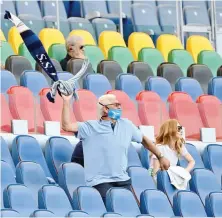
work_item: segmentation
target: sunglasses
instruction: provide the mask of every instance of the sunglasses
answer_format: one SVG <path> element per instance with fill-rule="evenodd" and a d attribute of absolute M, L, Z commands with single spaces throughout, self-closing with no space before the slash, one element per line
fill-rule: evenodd
<path fill-rule="evenodd" d="M 177 126 L 178 131 L 179 133 L 182 129 L 182 126 Z"/>
<path fill-rule="evenodd" d="M 78 48 L 81 50 L 83 50 L 85 46 L 83 45 Z"/>
<path fill-rule="evenodd" d="M 119 103 L 111 103 L 113 104 L 109 104 L 105 106 L 113 105 L 117 107 L 120 107 L 122 105 Z"/>

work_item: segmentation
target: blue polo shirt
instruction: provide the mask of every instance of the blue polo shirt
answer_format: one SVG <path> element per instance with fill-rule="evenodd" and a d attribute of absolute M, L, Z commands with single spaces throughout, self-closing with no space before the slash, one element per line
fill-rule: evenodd
<path fill-rule="evenodd" d="M 128 164 L 128 149 L 132 140 L 141 144 L 143 136 L 141 132 L 132 122 L 127 119 L 121 119 L 117 120 L 114 131 L 111 126 L 111 121 L 100 120 L 95 120 L 84 122 L 78 122 L 78 138 L 82 140 L 84 156 L 84 163 L 86 183 L 89 186 L 94 186 L 103 183 L 125 181 L 130 179 L 126 171 Z"/>

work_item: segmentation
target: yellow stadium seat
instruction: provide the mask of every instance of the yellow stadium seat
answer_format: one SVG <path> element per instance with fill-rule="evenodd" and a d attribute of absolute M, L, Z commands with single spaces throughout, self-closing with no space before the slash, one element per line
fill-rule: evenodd
<path fill-rule="evenodd" d="M 95 41 L 92 35 L 88 31 L 82 30 L 72 30 L 69 35 L 69 36 L 74 35 L 81 36 L 83 39 L 85 45 L 96 45 Z"/>
<path fill-rule="evenodd" d="M 8 41 L 10 44 L 15 54 L 19 54 L 19 47 L 23 42 L 23 40 L 20 35 L 16 27 L 14 26 L 15 27 L 11 27 L 8 33 Z"/>
<path fill-rule="evenodd" d="M 206 37 L 193 35 L 188 38 L 186 46 L 186 50 L 190 52 L 190 53 L 193 57 L 194 61 L 197 63 L 198 54 L 202 51 L 205 50 L 213 51 L 214 49 L 210 42 Z"/>
<path fill-rule="evenodd" d="M 4 35 L 4 34 L 0 28 L 0 40 L 2 41 L 6 41 L 6 39 Z"/>
<path fill-rule="evenodd" d="M 65 40 L 63 35 L 59 30 L 51 28 L 45 28 L 41 30 L 39 34 L 39 37 L 47 53 L 48 53 L 48 51 L 49 47 L 53 44 L 65 44 Z"/>
<path fill-rule="evenodd" d="M 181 42 L 177 36 L 168 34 L 164 34 L 158 37 L 156 46 L 158 50 L 162 53 L 165 60 L 166 61 L 168 61 L 168 55 L 171 50 L 176 49 L 184 49 L 184 48 Z"/>
<path fill-rule="evenodd" d="M 128 43 L 128 47 L 131 51 L 135 60 L 138 60 L 138 55 L 141 49 L 146 48 L 155 48 L 154 44 L 150 36 L 147 34 L 146 33 L 134 32 L 129 36 Z"/>
<path fill-rule="evenodd" d="M 113 31 L 104 31 L 100 34 L 99 39 L 99 46 L 107 60 L 108 56 L 109 49 L 113 47 L 114 46 L 119 46 L 126 47 L 126 46 L 125 42 L 121 34 L 117 32 Z"/>

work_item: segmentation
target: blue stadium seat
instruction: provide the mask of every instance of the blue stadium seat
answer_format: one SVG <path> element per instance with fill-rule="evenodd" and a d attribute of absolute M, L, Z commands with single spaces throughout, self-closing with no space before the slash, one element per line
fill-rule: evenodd
<path fill-rule="evenodd" d="M 16 86 L 17 84 L 17 82 L 14 75 L 10 72 L 6 70 L 1 70 L 0 72 L 1 88 L 1 93 L 6 93 L 8 89 L 12 86 Z"/>
<path fill-rule="evenodd" d="M 68 217 L 89 217 L 88 213 L 87 213 L 83 211 L 72 211 L 68 213 Z"/>
<path fill-rule="evenodd" d="M 73 76 L 74 75 L 69 72 L 63 71 L 61 72 L 57 72 L 58 78 L 61 80 L 67 80 L 73 77 Z"/>
<path fill-rule="evenodd" d="M 16 167 L 16 179 L 17 183 L 22 184 L 23 184 L 31 190 L 34 198 L 35 198 L 36 201 L 38 201 L 38 192 L 40 188 L 44 185 L 49 184 L 49 183 L 43 170 L 39 164 L 32 162 L 24 161 L 20 161 Z"/>
<path fill-rule="evenodd" d="M 140 210 L 134 197 L 131 191 L 123 188 L 111 188 L 107 191 L 106 198 L 106 203 L 107 211 L 111 212 L 115 212 L 120 214 L 123 216 L 128 217 L 134 217 L 140 214 Z"/>
<path fill-rule="evenodd" d="M 162 192 L 158 190 L 144 190 L 146 191 L 142 192 L 140 199 L 140 205 L 141 213 L 144 214 L 148 214 L 155 217 L 170 217 L 174 216 L 174 213 L 172 208 L 165 194 Z"/>
<path fill-rule="evenodd" d="M 216 193 L 211 193 L 206 197 L 205 206 L 208 217 L 222 217 L 222 206 L 221 208 L 222 202 L 222 192 L 216 192 L 218 193 L 214 192 Z"/>
<path fill-rule="evenodd" d="M 16 210 L 10 209 L 1 209 L 1 217 L 20 217 L 20 215 Z"/>
<path fill-rule="evenodd" d="M 161 97 L 162 101 L 166 102 L 169 95 L 172 91 L 172 89 L 170 84 L 165 78 L 159 77 L 149 77 L 145 85 L 145 88 L 146 90 L 155 92 Z"/>
<path fill-rule="evenodd" d="M 171 204 L 173 204 L 173 197 L 177 192 L 178 190 L 172 185 L 168 174 L 167 171 L 158 171 L 157 174 L 157 188 L 166 194 L 167 197 Z M 189 190 L 189 186 L 188 184 L 187 190 Z"/>
<path fill-rule="evenodd" d="M 189 143 L 186 143 L 186 148 L 191 155 L 194 159 L 195 160 L 195 164 L 194 169 L 197 168 L 205 168 L 201 157 L 195 146 Z M 186 160 L 183 158 L 179 158 L 179 164 L 180 166 L 185 168 L 186 167 L 188 163 L 187 160 Z"/>
<path fill-rule="evenodd" d="M 45 185 L 39 190 L 38 197 L 39 209 L 46 209 L 52 211 L 55 215 L 57 217 L 65 217 L 66 214 L 70 211 L 72 211 L 72 207 L 67 196 L 66 195 L 64 191 L 61 187 L 53 185 Z"/>
<path fill-rule="evenodd" d="M 85 179 L 84 168 L 80 165 L 76 163 L 64 163 L 60 165 L 58 173 L 58 182 L 60 186 L 61 187 L 63 188 L 69 198 L 70 202 L 72 201 L 73 197 L 73 192 L 80 186 L 85 186 L 86 184 Z"/>
<path fill-rule="evenodd" d="M 131 144 L 128 150 L 128 167 L 135 166 L 142 167 L 142 165 L 138 154 L 135 147 L 134 148 L 133 144 Z"/>
<path fill-rule="evenodd" d="M 12 159 L 12 157 L 9 150 L 8 146 L 3 137 L 1 135 L 0 139 L 1 149 L 1 160 L 6 162 L 11 167 L 14 172 L 15 172 L 15 167 L 14 163 Z"/>
<path fill-rule="evenodd" d="M 8 185 L 12 184 L 16 184 L 15 175 L 15 173 L 12 169 L 9 164 L 4 161 L 1 161 L 1 208 L 5 208 L 4 207 L 3 192 L 5 188 L 7 188 Z"/>
<path fill-rule="evenodd" d="M 30 89 L 34 96 L 38 96 L 40 91 L 44 88 L 48 88 L 49 86 L 47 80 L 43 74 L 37 71 L 32 71 L 26 70 L 28 71 L 24 71 L 20 77 L 20 85 L 26 87 Z"/>
<path fill-rule="evenodd" d="M 222 160 L 221 162 L 222 154 L 222 146 L 217 144 L 210 144 L 206 147 L 205 148 L 203 154 L 203 161 L 206 168 L 210 170 L 215 174 L 218 179 L 219 182 L 222 182 L 221 180 L 222 176 Z"/>
<path fill-rule="evenodd" d="M 109 13 L 114 14 L 119 14 L 119 3 L 118 1 L 108 0 L 107 1 L 107 5 Z M 123 17 L 125 17 L 130 18 L 131 16 L 131 1 L 123 1 L 122 3 L 122 7 Z"/>
<path fill-rule="evenodd" d="M 41 148 L 39 144 L 35 138 L 31 136 L 25 135 L 21 135 L 14 138 L 12 145 L 12 155 L 14 162 L 16 165 L 21 161 L 29 161 L 37 163 L 41 166 L 44 171 L 46 176 L 52 178 L 52 176 L 49 170 L 47 165 Z"/>
<path fill-rule="evenodd" d="M 89 74 L 85 76 L 83 80 L 83 88 L 89 90 L 95 94 L 98 98 L 106 93 L 107 91 L 112 90 L 112 87 L 109 81 L 105 75 L 101 74 Z"/>
<path fill-rule="evenodd" d="M 4 14 L 5 10 L 7 10 L 11 12 L 12 14 L 16 15 L 16 11 L 14 1 L 2 1 L 1 4 L 1 14 Z"/>
<path fill-rule="evenodd" d="M 40 210 L 36 210 L 29 216 L 32 217 L 55 217 L 55 214 L 48 210 L 44 210 L 38 209 Z"/>
<path fill-rule="evenodd" d="M 221 103 L 222 101 L 222 91 L 221 93 L 222 87 L 222 77 L 216 77 L 212 78 L 209 82 L 208 87 L 208 94 L 213 95 L 220 99 Z"/>
<path fill-rule="evenodd" d="M 192 98 L 194 102 L 195 102 L 200 95 L 204 94 L 204 93 L 199 83 L 196 79 L 184 77 L 178 79 L 175 85 L 175 91 L 180 91 L 188 93 Z"/>
<path fill-rule="evenodd" d="M 18 184 L 12 184 L 14 185 L 9 185 L 4 191 L 4 203 L 6 208 L 11 208 L 17 211 L 21 216 L 22 217 L 29 217 L 32 212 L 37 209 L 38 209 L 38 203 L 33 197 L 32 193 L 26 186 Z"/>
<path fill-rule="evenodd" d="M 176 216 L 187 217 L 207 217 L 204 207 L 198 195 L 192 192 L 186 191 L 178 191 L 175 195 L 173 199 L 173 205 L 174 211 Z"/>
<path fill-rule="evenodd" d="M 104 213 L 102 217 L 123 217 L 119 214 L 117 213 L 112 213 L 106 212 L 108 213 Z"/>
<path fill-rule="evenodd" d="M 205 204 L 205 200 L 207 195 L 212 192 L 222 191 L 221 190 L 221 185 L 219 181 L 218 183 L 217 177 L 210 171 L 206 169 L 194 169 L 191 174 L 192 179 L 190 181 L 190 187 L 191 191 L 193 191 L 198 194 L 203 204 Z"/>
<path fill-rule="evenodd" d="M 79 187 L 74 191 L 73 196 L 73 205 L 74 209 L 86 211 L 90 216 L 96 216 L 100 217 L 105 213 L 107 212 L 104 204 L 99 192 L 94 188 L 90 187 Z"/>
<path fill-rule="evenodd" d="M 136 195 L 138 201 L 140 201 L 140 196 L 143 191 L 147 189 L 156 189 L 156 186 L 153 180 L 153 179 L 148 173 L 147 169 L 145 169 L 141 167 L 129 167 L 128 169 L 128 173 L 131 178 L 132 183 L 132 187 Z"/>
<path fill-rule="evenodd" d="M 67 138 L 59 137 L 51 137 L 47 142 L 45 148 L 45 158 L 51 173 L 56 182 L 58 182 L 58 174 L 59 168 L 62 163 L 70 162 L 71 160 L 71 158 L 74 148 Z"/>
<path fill-rule="evenodd" d="M 138 77 L 132 74 L 123 74 L 125 73 L 118 75 L 116 79 L 116 84 L 115 88 L 118 90 L 122 90 L 123 91 L 133 100 L 135 100 L 138 93 L 143 90 L 142 84 Z"/>
<path fill-rule="evenodd" d="M 147 149 L 143 146 L 142 145 L 139 153 L 139 154 L 142 165 L 144 168 L 149 169 L 149 164 L 150 160 L 149 155 L 149 150 Z"/>

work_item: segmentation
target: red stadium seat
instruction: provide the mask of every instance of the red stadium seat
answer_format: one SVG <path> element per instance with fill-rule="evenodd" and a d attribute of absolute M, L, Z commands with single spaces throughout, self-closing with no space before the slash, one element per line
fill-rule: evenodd
<path fill-rule="evenodd" d="M 137 94 L 136 98 L 138 102 L 138 110 L 140 119 L 143 125 L 147 125 L 154 126 L 155 134 L 156 135 L 158 134 L 161 124 L 168 119 L 169 119 L 169 115 L 165 104 L 157 93 L 150 91 L 142 91 Z"/>
<path fill-rule="evenodd" d="M 170 103 L 169 108 L 169 114 L 171 118 L 177 119 L 180 123 L 181 125 L 185 127 L 186 137 L 189 140 L 200 140 L 200 128 L 204 127 L 200 116 L 197 104 L 193 102 L 191 97 L 186 93 L 182 92 L 174 92 L 170 94 L 168 98 L 168 102 Z"/>
<path fill-rule="evenodd" d="M 78 101 L 74 101 L 73 106 L 73 110 L 77 120 L 83 122 L 89 120 L 97 120 L 97 99 L 95 95 L 91 91 L 83 89 L 81 89 L 77 91 L 79 98 L 79 100 Z"/>
<path fill-rule="evenodd" d="M 46 96 L 46 95 L 50 90 L 49 88 L 45 88 L 41 90 L 39 94 L 40 96 L 40 107 L 45 120 L 48 121 L 56 121 L 61 122 L 61 118 L 62 112 L 63 101 L 59 94 L 57 93 L 55 101 L 55 103 L 50 103 Z M 76 120 L 71 108 L 70 109 L 70 117 L 72 122 L 76 122 Z M 67 132 L 66 132 L 63 130 L 61 130 L 61 133 L 67 135 L 73 135 L 73 133 Z"/>
<path fill-rule="evenodd" d="M 123 115 L 122 113 L 123 118 L 127 118 L 133 122 L 136 126 L 140 126 L 141 124 L 137 111 L 137 110 L 133 102 L 125 92 L 118 90 L 110 90 L 112 91 L 108 91 L 107 94 L 111 94 L 115 95 L 120 103 L 121 103 L 122 107 Z"/>
<path fill-rule="evenodd" d="M 214 128 L 216 129 L 216 133 L 217 139 L 222 139 L 222 105 L 220 101 L 216 96 L 208 95 L 203 95 L 199 96 L 196 102 L 198 103 L 198 106 L 202 121 L 205 127 Z"/>
<path fill-rule="evenodd" d="M 4 94 L 1 93 L 1 132 L 6 132 L 10 133 L 11 131 L 11 124 L 12 116 L 10 112 L 8 104 L 5 98 Z"/>
<path fill-rule="evenodd" d="M 44 131 L 43 124 L 44 120 L 37 101 L 33 96 L 32 92 L 27 88 L 22 86 L 11 86 L 13 87 L 9 88 L 7 92 L 9 96 L 9 107 L 13 118 L 21 120 L 27 120 L 28 122 L 28 129 L 30 133 L 34 132 L 43 133 Z"/>

